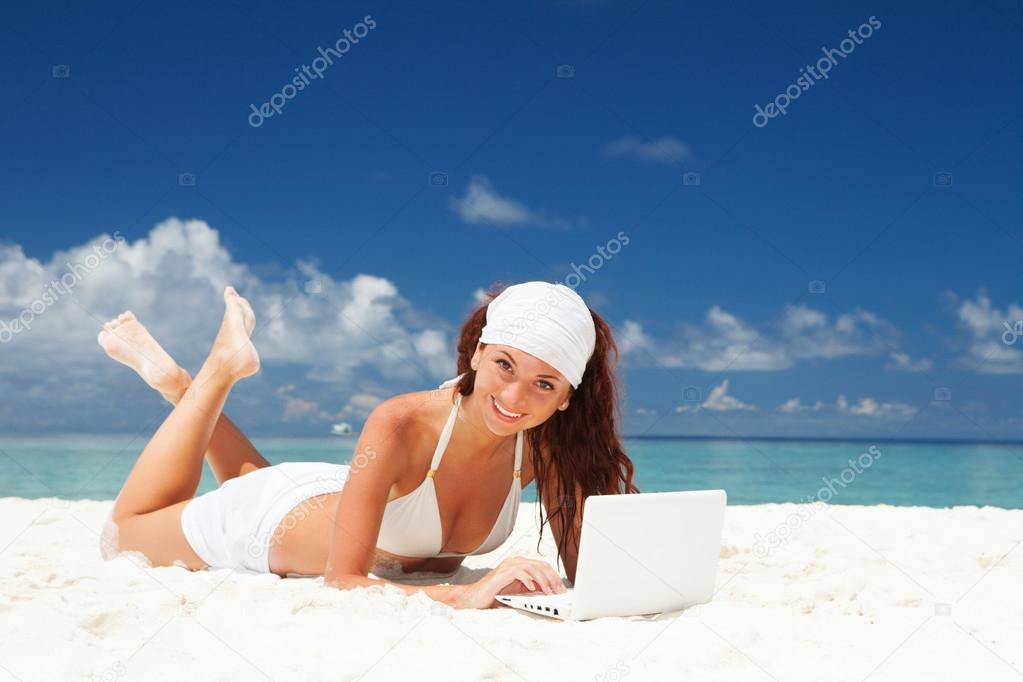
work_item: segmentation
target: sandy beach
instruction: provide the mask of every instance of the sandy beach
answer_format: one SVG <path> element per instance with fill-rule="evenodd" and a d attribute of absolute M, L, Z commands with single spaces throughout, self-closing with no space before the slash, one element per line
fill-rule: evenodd
<path fill-rule="evenodd" d="M 1019 680 L 1023 675 L 1023 522 L 1023 510 L 969 507 L 946 508 L 776 504 L 727 507 L 716 594 L 708 605 L 663 615 L 561 622 L 506 608 L 472 611 L 451 609 L 420 594 L 410 598 L 396 587 L 366 588 L 345 592 L 324 587 L 321 579 L 290 579 L 144 567 L 128 555 L 104 562 L 98 548 L 100 531 L 112 501 L 0 498 L 0 679 L 27 680 L 319 680 L 388 680 L 411 675 L 417 680 L 654 680 L 690 678 L 705 680 Z M 554 559 L 549 527 L 537 554 L 537 505 L 524 502 L 513 537 L 494 553 L 469 558 L 451 582 L 471 582 L 510 553 Z"/>

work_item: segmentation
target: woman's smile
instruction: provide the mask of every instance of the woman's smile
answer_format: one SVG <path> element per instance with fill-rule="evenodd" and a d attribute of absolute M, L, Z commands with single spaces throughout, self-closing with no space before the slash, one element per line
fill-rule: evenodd
<path fill-rule="evenodd" d="M 495 414 L 503 421 L 507 423 L 514 423 L 521 419 L 526 414 L 522 413 L 519 413 L 508 410 L 498 403 L 495 397 L 491 395 L 492 407 Z"/>

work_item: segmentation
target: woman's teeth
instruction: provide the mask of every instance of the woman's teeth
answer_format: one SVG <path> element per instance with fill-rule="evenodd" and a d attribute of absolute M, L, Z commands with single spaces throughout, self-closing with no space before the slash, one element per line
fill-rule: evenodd
<path fill-rule="evenodd" d="M 492 395 L 492 401 L 494 406 L 498 412 L 507 418 L 512 419 L 516 419 L 524 415 L 522 413 L 518 413 L 510 412 L 501 407 L 494 397 Z"/>

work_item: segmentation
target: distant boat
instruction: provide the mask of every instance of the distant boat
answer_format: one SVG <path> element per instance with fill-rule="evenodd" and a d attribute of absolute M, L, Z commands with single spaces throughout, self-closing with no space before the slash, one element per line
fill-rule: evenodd
<path fill-rule="evenodd" d="M 344 422 L 332 425 L 331 434 L 339 436 L 348 436 L 353 435 L 353 430 L 350 424 Z"/>

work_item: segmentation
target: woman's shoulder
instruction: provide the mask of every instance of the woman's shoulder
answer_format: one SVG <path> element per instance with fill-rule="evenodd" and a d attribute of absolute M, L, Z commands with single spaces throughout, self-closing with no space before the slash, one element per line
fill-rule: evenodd
<path fill-rule="evenodd" d="M 424 419 L 428 419 L 436 414 L 438 410 L 448 411 L 453 406 L 454 394 L 453 388 L 416 391 L 397 394 L 383 400 L 373 408 L 372 413 L 378 413 L 383 418 L 408 424 L 414 424 Z"/>
<path fill-rule="evenodd" d="M 449 388 L 398 394 L 384 400 L 375 407 L 370 417 L 385 423 L 410 451 L 420 445 L 427 446 L 432 450 L 432 443 L 437 440 L 447 415 L 453 406 L 454 389 Z"/>

